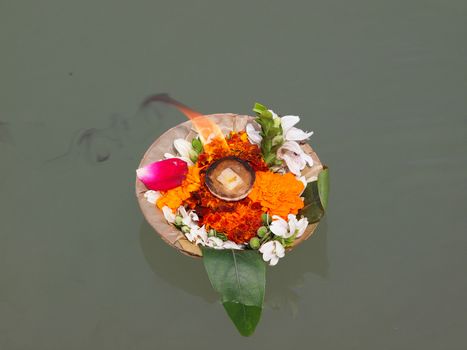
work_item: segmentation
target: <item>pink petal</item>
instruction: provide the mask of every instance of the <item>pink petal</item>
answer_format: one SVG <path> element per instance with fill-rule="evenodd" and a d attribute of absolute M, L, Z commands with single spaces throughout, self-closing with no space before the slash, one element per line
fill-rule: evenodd
<path fill-rule="evenodd" d="M 188 167 L 186 162 L 177 158 L 172 158 L 163 160 L 156 162 L 150 164 L 136 170 L 138 179 L 143 182 L 146 187 L 151 190 L 165 191 L 180 186 L 185 177 L 188 172 Z"/>

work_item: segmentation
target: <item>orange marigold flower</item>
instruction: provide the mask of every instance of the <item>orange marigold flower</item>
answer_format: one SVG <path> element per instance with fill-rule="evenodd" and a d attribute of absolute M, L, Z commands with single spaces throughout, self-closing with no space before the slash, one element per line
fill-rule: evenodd
<path fill-rule="evenodd" d="M 205 225 L 207 229 L 214 229 L 226 235 L 228 239 L 239 244 L 248 243 L 250 239 L 256 235 L 258 228 L 262 225 L 261 214 L 265 212 L 286 218 L 289 213 L 297 214 L 299 209 L 303 208 L 304 204 L 300 197 L 304 185 L 290 173 L 283 175 L 270 172 L 262 156 L 260 148 L 256 145 L 250 143 L 245 132 L 231 132 L 227 138 L 228 150 L 222 141 L 215 139 L 204 147 L 204 152 L 200 154 L 196 166 L 189 167 L 187 177 L 180 186 L 165 192 L 157 202 L 159 208 L 167 206 L 175 211 L 181 204 L 195 210 L 199 217 L 199 225 Z M 248 162 L 256 172 L 256 180 L 252 190 L 248 197 L 240 201 L 232 202 L 227 202 L 216 197 L 210 192 L 205 184 L 205 173 L 210 164 L 219 159 L 227 156 L 234 156 Z"/>
<path fill-rule="evenodd" d="M 239 244 L 248 243 L 251 238 L 255 236 L 258 228 L 262 225 L 261 216 L 262 213 L 261 206 L 257 206 L 249 200 L 247 199 L 232 206 L 232 211 L 211 211 L 202 217 L 202 223 L 205 224 L 208 229 L 213 228 L 220 232 L 225 233 L 228 239 Z"/>
<path fill-rule="evenodd" d="M 239 132 L 231 132 L 227 138 L 227 142 L 229 149 L 225 148 L 223 143 L 219 139 L 215 139 L 207 145 L 205 145 L 205 151 L 199 155 L 198 164 L 200 168 L 206 168 L 213 162 L 223 157 L 234 156 L 242 159 L 250 163 L 250 164 L 255 171 L 266 171 L 268 168 L 262 157 L 261 149 L 257 145 L 249 143 L 247 135 L 244 131 Z"/>
<path fill-rule="evenodd" d="M 282 174 L 258 171 L 256 174 L 256 180 L 251 193 L 249 194 L 248 198 L 255 202 L 260 203 L 264 211 L 269 213 L 272 215 L 278 215 L 284 218 L 286 218 L 289 213 L 297 214 L 299 209 L 304 207 L 303 200 L 299 197 L 304 188 L 304 186 L 302 182 L 296 179 L 294 175 L 290 173 Z"/>
<path fill-rule="evenodd" d="M 183 205 L 185 201 L 191 197 L 192 193 L 196 191 L 200 188 L 201 184 L 200 177 L 200 169 L 196 165 L 188 168 L 188 173 L 185 179 L 180 186 L 177 187 L 164 192 L 157 202 L 157 206 L 160 208 L 167 206 L 171 208 L 172 210 L 176 210 L 179 206 Z"/>

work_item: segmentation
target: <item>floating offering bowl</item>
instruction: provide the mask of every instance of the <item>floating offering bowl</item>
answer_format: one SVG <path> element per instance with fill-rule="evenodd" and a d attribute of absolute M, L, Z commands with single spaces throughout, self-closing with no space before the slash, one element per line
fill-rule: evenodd
<path fill-rule="evenodd" d="M 211 165 L 207 172 L 206 186 L 215 196 L 227 202 L 240 200 L 248 195 L 254 182 L 255 176 L 248 164 L 235 157 L 228 157 L 217 161 Z M 147 221 L 167 244 L 175 248 L 184 254 L 194 257 L 201 257 L 202 253 L 200 247 L 190 242 L 180 230 L 167 222 L 161 210 L 146 200 L 144 193 L 148 190 L 142 182 L 136 179 L 136 194 L 139 205 Z M 189 141 L 196 137 L 197 133 L 193 126 L 192 121 L 186 121 L 165 132 L 148 148 L 139 165 L 140 168 L 164 158 L 165 153 L 175 153 L 173 141 L 179 137 Z M 214 114 L 206 116 L 219 126 L 225 136 L 232 131 L 238 132 L 245 130 L 247 123 L 252 122 L 254 118 L 249 116 L 227 113 L 223 114 Z M 313 158 L 314 164 L 302 171 L 302 175 L 309 179 L 316 178 L 324 167 L 310 145 L 305 143 L 299 146 Z M 303 235 L 294 241 L 292 249 L 312 235 L 319 223 L 310 223 Z M 229 185 L 229 181 L 235 182 L 235 186 Z"/>

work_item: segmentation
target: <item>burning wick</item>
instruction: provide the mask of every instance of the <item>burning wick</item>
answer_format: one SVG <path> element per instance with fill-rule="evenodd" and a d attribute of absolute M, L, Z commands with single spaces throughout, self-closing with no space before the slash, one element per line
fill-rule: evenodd
<path fill-rule="evenodd" d="M 255 180 L 255 172 L 247 162 L 235 157 L 225 157 L 211 164 L 206 173 L 206 185 L 212 194 L 221 199 L 228 201 L 236 201 L 246 198 L 251 191 Z M 209 143 L 214 139 L 219 140 L 225 149 L 230 149 L 221 130 L 218 125 L 207 117 L 165 94 L 159 94 L 147 98 L 143 103 L 143 107 L 152 102 L 162 102 L 174 106 L 188 117 L 192 122 L 193 126 L 198 133 L 205 150 L 209 150 Z"/>
<path fill-rule="evenodd" d="M 219 159 L 215 162 L 207 169 L 205 181 L 208 188 L 213 195 L 225 201 L 236 201 L 246 198 L 251 191 L 255 180 L 255 172 L 247 162 L 236 157 L 227 157 Z"/>
<path fill-rule="evenodd" d="M 229 148 L 224 136 L 221 130 L 218 125 L 204 115 L 194 110 L 166 94 L 160 94 L 148 97 L 143 103 L 143 106 L 145 106 L 152 102 L 162 102 L 173 106 L 183 113 L 186 117 L 192 121 L 193 126 L 198 133 L 202 143 L 206 146 L 214 139 L 219 139 L 222 143 L 223 147 L 227 149 Z"/>

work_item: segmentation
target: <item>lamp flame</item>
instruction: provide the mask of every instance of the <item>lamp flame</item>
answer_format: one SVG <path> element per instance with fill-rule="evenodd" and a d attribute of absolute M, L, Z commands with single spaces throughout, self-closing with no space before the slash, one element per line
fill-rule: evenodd
<path fill-rule="evenodd" d="M 224 136 L 218 125 L 204 115 L 194 110 L 180 102 L 174 99 L 167 94 L 158 94 L 149 97 L 143 102 L 143 106 L 147 106 L 150 102 L 162 102 L 173 106 L 186 115 L 187 118 L 191 120 L 194 127 L 198 133 L 201 141 L 205 146 L 215 139 L 218 139 L 225 148 L 229 148 Z"/>

